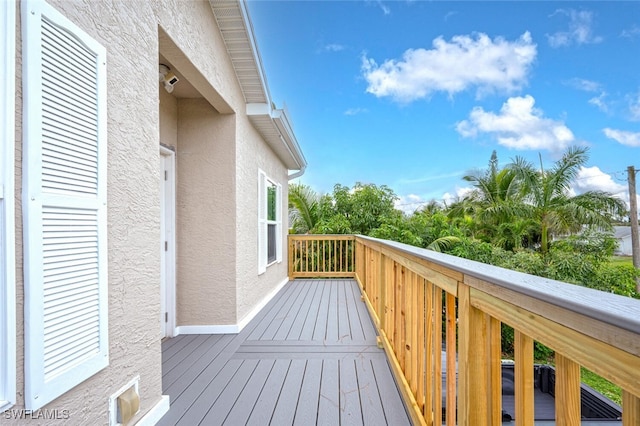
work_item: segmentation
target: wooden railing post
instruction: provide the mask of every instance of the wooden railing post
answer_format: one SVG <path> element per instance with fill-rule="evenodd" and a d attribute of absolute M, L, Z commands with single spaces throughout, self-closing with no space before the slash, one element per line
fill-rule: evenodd
<path fill-rule="evenodd" d="M 456 375 L 448 373 L 456 370 L 456 356 L 457 350 L 456 345 L 457 317 L 455 296 L 447 292 L 446 301 L 447 324 L 446 329 L 446 352 L 447 358 L 446 369 L 447 373 L 446 378 L 446 422 L 447 426 L 456 426 Z"/>
<path fill-rule="evenodd" d="M 629 426 L 636 425 L 640 424 L 640 398 L 633 394 L 627 391 L 623 390 L 622 395 L 622 402 L 623 414 L 622 416 L 623 426 Z"/>
<path fill-rule="evenodd" d="M 387 282 L 386 267 L 386 259 L 384 255 L 380 252 L 379 271 L 379 293 L 380 299 L 378 308 L 379 310 L 379 327 L 384 330 L 386 329 L 387 305 L 386 299 L 387 287 L 390 284 Z"/>
<path fill-rule="evenodd" d="M 434 298 L 433 303 L 434 321 L 433 325 L 434 329 L 433 338 L 433 344 L 434 378 L 442 378 L 442 314 L 443 316 L 442 290 L 438 287 L 434 285 Z M 434 381 L 434 412 L 439 414 L 442 410 L 442 379 Z M 434 418 L 434 425 L 439 426 L 442 424 L 440 415 Z"/>
<path fill-rule="evenodd" d="M 425 340 L 426 356 L 425 364 L 426 376 L 426 398 L 424 412 L 430 417 L 434 409 L 434 386 L 435 384 L 433 368 L 434 362 L 433 341 L 434 327 L 433 325 L 434 321 L 433 302 L 434 298 L 434 285 L 426 279 L 425 282 L 425 286 L 426 300 L 424 325 L 426 332 Z"/>
<path fill-rule="evenodd" d="M 533 344 L 533 339 L 517 330 L 514 330 L 514 355 L 515 361 L 514 370 L 515 392 L 515 421 L 516 426 L 533 426 L 534 422 L 534 385 Z"/>
<path fill-rule="evenodd" d="M 458 407 L 458 424 L 466 426 L 489 426 L 488 403 L 488 374 L 489 356 L 486 343 L 488 330 L 487 316 L 480 310 L 472 306 L 471 302 L 470 287 L 460 282 L 458 287 L 459 307 L 459 354 L 458 368 L 459 372 Z"/>
<path fill-rule="evenodd" d="M 294 253 L 293 255 L 294 248 L 294 244 L 293 237 L 289 236 L 288 236 L 287 240 L 288 244 L 288 275 L 289 279 L 293 279 L 294 277 L 293 273 L 294 269 L 293 258 L 294 260 Z"/>
<path fill-rule="evenodd" d="M 556 425 L 561 426 L 579 426 L 581 423 L 580 381 L 580 366 L 576 363 L 568 358 L 557 352 L 556 353 L 556 370 L 555 393 L 556 419 Z"/>
<path fill-rule="evenodd" d="M 501 322 L 489 316 L 489 326 L 488 345 L 490 365 L 489 366 L 489 381 L 488 385 L 490 389 L 490 425 L 497 425 L 502 423 L 502 373 L 501 360 L 502 356 L 501 345 Z"/>
<path fill-rule="evenodd" d="M 392 347 L 395 345 L 396 335 L 395 326 L 396 322 L 395 318 L 396 314 L 395 307 L 396 303 L 395 301 L 396 297 L 395 286 L 395 267 L 392 260 L 385 256 L 385 270 L 386 292 L 385 301 L 386 299 L 385 312 L 386 319 L 385 322 L 385 331 L 388 339 Z"/>

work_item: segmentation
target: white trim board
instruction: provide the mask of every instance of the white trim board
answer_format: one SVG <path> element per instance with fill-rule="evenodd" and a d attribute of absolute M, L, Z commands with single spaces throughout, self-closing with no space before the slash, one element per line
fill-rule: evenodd
<path fill-rule="evenodd" d="M 160 320 L 162 325 L 160 331 L 164 333 L 163 337 L 173 337 L 175 333 L 176 311 L 175 301 L 176 297 L 175 291 L 176 277 L 176 240 L 175 236 L 176 230 L 175 216 L 176 200 L 176 155 L 174 151 L 161 144 L 159 149 L 161 162 L 164 167 L 165 178 L 163 179 L 161 170 L 160 182 L 161 206 L 161 239 L 160 243 L 161 263 L 161 315 Z"/>
<path fill-rule="evenodd" d="M 238 325 L 241 331 L 261 310 L 262 310 L 289 281 L 290 281 L 288 277 L 279 284 L 268 294 L 246 315 L 241 319 Z"/>
<path fill-rule="evenodd" d="M 240 330 L 238 325 L 234 324 L 228 325 L 197 325 L 179 326 L 175 328 L 175 335 L 204 334 L 237 334 Z"/>
<path fill-rule="evenodd" d="M 153 426 L 169 411 L 170 407 L 170 399 L 169 395 L 162 395 L 160 401 L 137 422 L 135 426 Z"/>
<path fill-rule="evenodd" d="M 238 324 L 222 325 L 199 325 L 179 326 L 175 328 L 175 335 L 187 334 L 237 334 L 261 311 L 290 280 L 288 277 L 279 284 L 266 296 L 246 315 L 240 320 Z"/>

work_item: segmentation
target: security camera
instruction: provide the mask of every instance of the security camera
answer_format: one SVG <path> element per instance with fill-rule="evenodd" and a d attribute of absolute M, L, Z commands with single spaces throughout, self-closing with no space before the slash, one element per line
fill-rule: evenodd
<path fill-rule="evenodd" d="M 168 66 L 164 64 L 159 64 L 159 80 L 163 85 L 165 89 L 168 93 L 172 93 L 174 87 L 179 81 L 178 77 L 172 72 Z"/>

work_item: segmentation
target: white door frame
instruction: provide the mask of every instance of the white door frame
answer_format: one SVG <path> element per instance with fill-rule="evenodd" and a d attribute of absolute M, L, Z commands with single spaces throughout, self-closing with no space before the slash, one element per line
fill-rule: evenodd
<path fill-rule="evenodd" d="M 176 311 L 175 306 L 176 260 L 175 215 L 176 195 L 175 151 L 160 145 L 160 202 L 161 212 L 160 216 L 161 232 L 160 246 L 161 254 L 161 283 L 160 287 L 161 305 L 160 321 L 161 325 L 161 338 L 175 336 Z"/>

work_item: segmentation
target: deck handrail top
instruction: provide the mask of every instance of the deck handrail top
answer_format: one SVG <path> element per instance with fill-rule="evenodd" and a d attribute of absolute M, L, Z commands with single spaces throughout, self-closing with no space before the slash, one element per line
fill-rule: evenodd
<path fill-rule="evenodd" d="M 577 285 L 532 275 L 447 254 L 433 251 L 397 242 L 360 235 L 356 238 L 391 247 L 401 252 L 411 255 L 507 289 L 554 305 L 559 307 L 635 333 L 640 333 L 640 301 L 632 298 L 605 292 Z"/>

